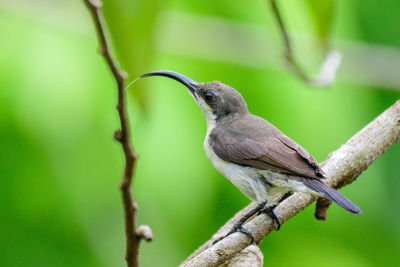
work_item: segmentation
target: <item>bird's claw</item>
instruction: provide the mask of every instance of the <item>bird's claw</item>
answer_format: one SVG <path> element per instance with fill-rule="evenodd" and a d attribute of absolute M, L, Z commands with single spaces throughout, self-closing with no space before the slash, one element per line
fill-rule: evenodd
<path fill-rule="evenodd" d="M 242 225 L 235 224 L 233 228 L 224 236 L 219 238 L 213 242 L 213 246 L 214 245 L 228 236 L 234 233 L 239 232 L 240 232 L 248 236 L 251 240 L 250 244 L 252 244 L 254 241 L 254 237 L 251 231 L 248 230 L 243 227 L 242 226 Z"/>
<path fill-rule="evenodd" d="M 275 207 L 273 206 L 271 207 L 265 207 L 261 210 L 260 210 L 258 214 L 265 213 L 266 213 L 274 220 L 277 225 L 277 227 L 276 231 L 278 231 L 279 230 L 281 226 L 281 222 L 279 217 L 277 215 L 274 210 Z"/>

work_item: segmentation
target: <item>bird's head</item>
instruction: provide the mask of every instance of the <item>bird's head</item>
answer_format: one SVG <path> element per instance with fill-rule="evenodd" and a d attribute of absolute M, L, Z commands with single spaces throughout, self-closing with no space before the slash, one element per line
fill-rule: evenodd
<path fill-rule="evenodd" d="M 231 87 L 224 84 L 218 81 L 203 83 L 198 83 L 183 75 L 172 71 L 162 70 L 154 71 L 143 74 L 140 78 L 152 76 L 162 76 L 174 79 L 187 87 L 201 109 L 208 123 L 214 122 L 225 118 L 247 113 L 247 107 L 245 102 L 240 93 Z"/>

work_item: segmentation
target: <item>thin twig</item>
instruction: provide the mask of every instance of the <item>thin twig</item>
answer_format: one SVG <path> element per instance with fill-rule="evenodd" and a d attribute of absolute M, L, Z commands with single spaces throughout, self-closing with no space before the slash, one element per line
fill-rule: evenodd
<path fill-rule="evenodd" d="M 316 203 L 314 216 L 315 214 L 316 219 L 321 220 L 326 220 L 327 214 L 327 212 L 329 208 L 332 203 L 333 202 L 328 199 L 324 198 L 318 198 Z"/>
<path fill-rule="evenodd" d="M 335 188 L 339 188 L 352 182 L 382 154 L 392 145 L 396 143 L 400 137 L 400 100 L 399 100 L 355 135 L 337 150 L 329 155 L 328 157 L 321 165 L 327 176 L 325 182 L 329 185 Z M 211 244 L 220 237 L 228 232 L 236 221 L 254 207 L 256 203 L 252 203 L 240 211 L 223 226 L 218 231 L 214 236 L 197 250 L 183 262 L 181 266 L 190 267 L 197 266 L 207 267 L 214 266 L 218 266 L 233 257 L 249 245 L 250 241 L 249 237 L 240 233 L 236 233 L 231 235 L 214 245 Z M 275 210 L 282 223 L 287 221 L 313 202 L 316 198 L 308 194 L 296 193 L 281 203 Z M 252 232 L 256 243 L 260 243 L 269 233 L 276 229 L 276 225 L 270 217 L 264 214 L 261 214 L 245 224 L 245 228 Z"/>
<path fill-rule="evenodd" d="M 270 0 L 271 7 L 274 15 L 276 19 L 283 38 L 284 45 L 285 49 L 284 54 L 286 60 L 292 72 L 304 82 L 314 86 L 328 86 L 334 81 L 337 68 L 339 67 L 341 59 L 340 53 L 336 51 L 327 51 L 326 57 L 324 61 L 321 65 L 319 73 L 317 77 L 313 79 L 307 76 L 304 71 L 296 60 L 293 51 L 289 35 L 287 31 L 278 7 L 276 1 L 277 0 Z"/>
<path fill-rule="evenodd" d="M 122 197 L 125 217 L 126 251 L 125 257 L 128 267 L 135 267 L 139 265 L 138 260 L 138 253 L 140 241 L 144 239 L 148 241 L 152 240 L 152 235 L 148 234 L 150 230 L 136 232 L 136 223 L 135 218 L 137 209 L 137 205 L 134 200 L 131 188 L 135 163 L 137 156 L 131 144 L 130 135 L 128 115 L 126 111 L 126 101 L 124 93 L 124 86 L 125 78 L 123 72 L 118 69 L 116 61 L 112 58 L 108 44 L 105 36 L 104 27 L 104 21 L 101 9 L 102 5 L 102 1 L 84 0 L 91 13 L 96 29 L 100 47 L 100 52 L 105 59 L 116 81 L 118 93 L 118 102 L 116 108 L 118 111 L 121 129 L 114 132 L 114 138 L 121 143 L 124 152 L 125 160 L 125 164 L 123 177 L 119 187 L 122 193 Z M 142 236 L 141 232 L 146 233 L 146 236 Z"/>

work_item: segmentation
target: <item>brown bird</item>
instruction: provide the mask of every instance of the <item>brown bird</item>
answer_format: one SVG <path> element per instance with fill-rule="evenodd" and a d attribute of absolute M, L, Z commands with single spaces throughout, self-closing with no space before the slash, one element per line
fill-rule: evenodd
<path fill-rule="evenodd" d="M 277 128 L 267 121 L 250 113 L 242 96 L 234 89 L 220 82 L 198 83 L 181 74 L 171 71 L 162 70 L 145 73 L 138 78 L 153 76 L 165 76 L 176 80 L 187 87 L 201 109 L 207 121 L 207 132 L 204 144 L 204 148 L 208 157 L 216 169 L 229 180 L 248 198 L 259 203 L 257 207 L 241 218 L 227 235 L 239 231 L 247 235 L 253 240 L 253 234 L 241 226 L 255 213 L 266 212 L 272 217 L 280 229 L 280 219 L 274 212 L 274 208 L 294 191 L 312 194 L 321 197 L 327 198 L 351 213 L 362 213 L 361 209 L 340 193 L 323 183 L 325 174 L 316 161 L 306 150 L 281 132 Z"/>

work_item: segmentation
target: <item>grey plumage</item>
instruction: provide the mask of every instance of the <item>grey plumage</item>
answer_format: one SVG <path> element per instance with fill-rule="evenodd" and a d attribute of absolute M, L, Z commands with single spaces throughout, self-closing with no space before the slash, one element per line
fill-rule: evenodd
<path fill-rule="evenodd" d="M 306 186 L 317 192 L 321 194 L 325 197 L 339 205 L 339 206 L 352 213 L 361 213 L 362 211 L 361 209 L 349 200 L 343 195 L 337 191 L 326 185 L 319 180 L 317 179 L 311 179 L 305 178 L 303 182 Z"/>
<path fill-rule="evenodd" d="M 274 126 L 261 118 L 248 113 L 239 118 L 233 117 L 229 120 L 213 129 L 210 135 L 210 144 L 217 155 L 224 160 L 238 164 L 264 170 L 272 170 L 283 173 L 318 179 L 323 177 L 324 173 L 312 156 L 300 146 L 283 134 Z"/>
<path fill-rule="evenodd" d="M 273 171 L 280 173 L 287 174 L 289 179 L 293 179 L 302 183 L 310 189 L 323 196 L 331 200 L 343 208 L 353 213 L 360 213 L 361 209 L 354 204 L 339 192 L 331 188 L 320 181 L 325 175 L 315 159 L 303 148 L 294 141 L 285 135 L 269 122 L 248 112 L 243 111 L 238 113 L 224 112 L 229 115 L 222 117 L 217 125 L 211 132 L 209 138 L 209 143 L 215 153 L 222 159 L 228 162 L 261 170 Z M 220 84 L 214 84 L 213 86 L 219 88 L 219 91 L 235 91 L 234 97 L 237 103 L 241 103 L 242 98 L 233 88 Z M 243 103 L 239 105 L 242 109 L 247 109 L 243 99 Z M 268 176 L 263 178 L 268 180 Z M 224 95 L 233 95 L 225 93 Z"/>
<path fill-rule="evenodd" d="M 276 205 L 271 195 L 292 191 L 297 191 L 309 193 L 325 197 L 333 201 L 343 208 L 353 213 L 362 213 L 359 208 L 340 193 L 326 185 L 322 181 L 325 175 L 315 159 L 302 147 L 278 130 L 275 126 L 263 119 L 250 113 L 241 95 L 234 89 L 220 82 L 198 83 L 178 73 L 167 71 L 155 71 L 144 74 L 140 77 L 157 76 L 164 76 L 174 79 L 183 84 L 188 88 L 202 110 L 207 122 L 208 129 L 204 146 L 207 154 L 214 166 L 219 171 L 243 192 L 248 197 L 263 203 L 272 202 L 272 206 Z M 234 229 L 240 230 L 241 225 Z"/>
<path fill-rule="evenodd" d="M 303 148 L 281 132 L 271 124 L 263 119 L 248 113 L 239 118 L 233 117 L 212 130 L 209 139 L 209 143 L 216 154 L 223 160 L 241 165 L 263 170 L 275 171 L 283 174 L 301 176 L 293 179 L 296 179 L 312 190 L 333 201 L 343 208 L 353 213 L 361 213 L 360 209 L 337 191 L 324 184 L 319 180 L 324 178 L 324 173 L 314 158 Z"/>

